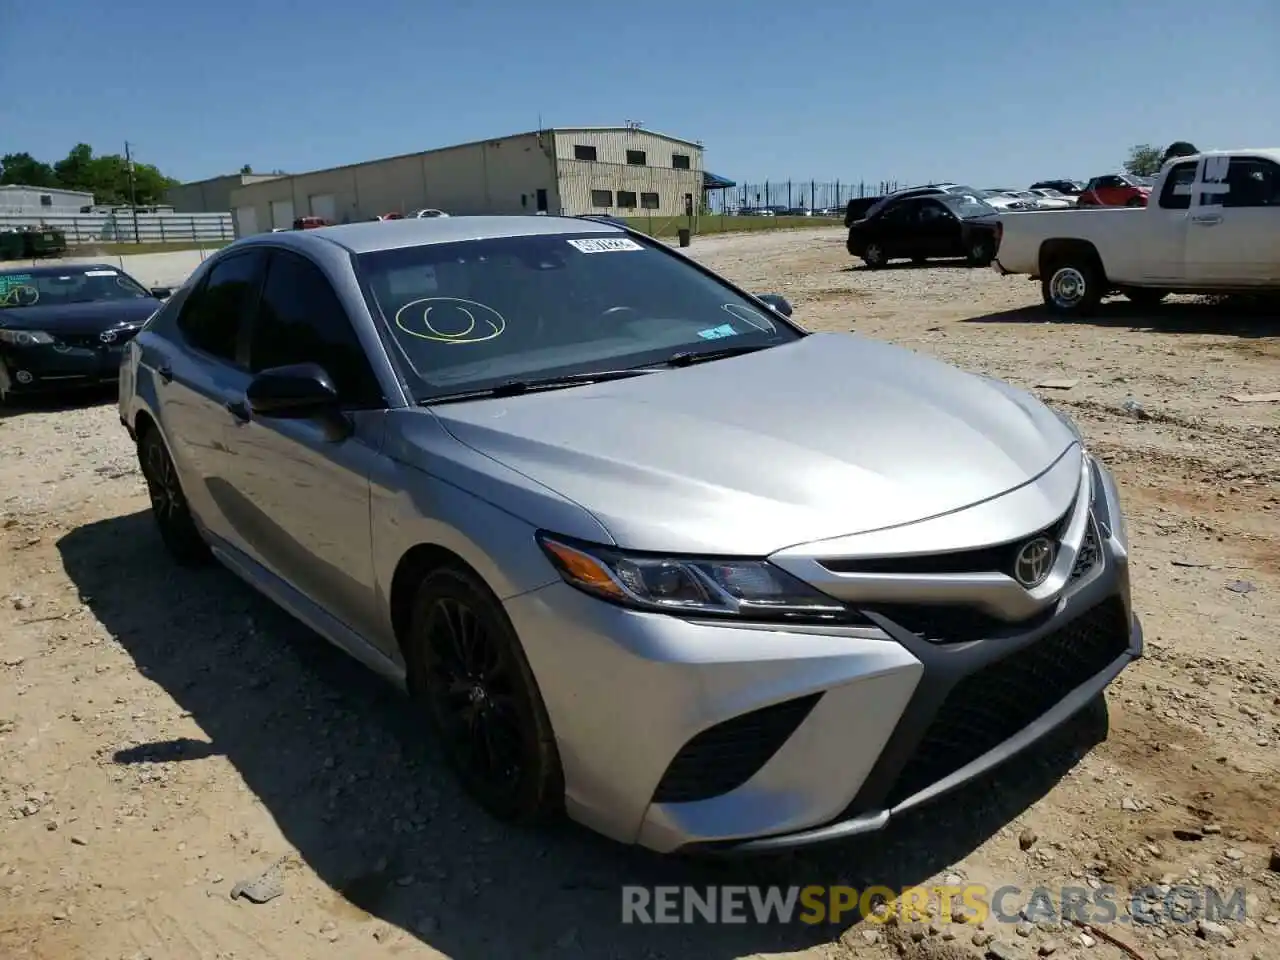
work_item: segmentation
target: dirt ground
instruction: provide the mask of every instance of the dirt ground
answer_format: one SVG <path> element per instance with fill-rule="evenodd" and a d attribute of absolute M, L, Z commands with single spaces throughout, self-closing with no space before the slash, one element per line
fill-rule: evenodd
<path fill-rule="evenodd" d="M 1280 391 L 1280 309 L 1186 300 L 1143 312 L 1116 300 L 1091 322 L 1047 323 L 1034 283 L 947 264 L 871 272 L 850 263 L 839 229 L 702 239 L 691 252 L 752 290 L 785 294 L 807 327 L 880 337 L 1031 388 L 1074 416 L 1094 449 L 1115 469 L 1129 514 L 1136 602 L 1145 623 L 1148 653 L 1109 690 L 1110 732 L 1083 722 L 990 779 L 867 840 L 778 859 L 691 864 L 620 847 L 570 825 L 532 832 L 493 824 L 454 788 L 406 701 L 218 568 L 191 573 L 171 567 L 153 530 L 134 453 L 108 398 L 54 408 L 6 410 L 0 421 L 0 958 L 185 960 L 564 956 L 717 960 L 751 956 L 961 958 L 1280 958 L 1280 862 L 1271 862 L 1280 818 L 1280 403 L 1239 403 L 1227 395 Z M 1020 887 L 1003 905 L 1012 912 L 1036 889 L 1186 884 L 1247 891 L 1245 918 L 1201 925 L 1159 915 L 1090 932 L 1041 920 L 966 928 L 852 924 L 622 926 L 621 884 L 906 884 L 946 882 Z M 261 905 L 229 896 L 234 884 L 276 864 L 283 894 Z M 1046 377 L 1079 381 L 1069 389 L 1037 388 Z"/>

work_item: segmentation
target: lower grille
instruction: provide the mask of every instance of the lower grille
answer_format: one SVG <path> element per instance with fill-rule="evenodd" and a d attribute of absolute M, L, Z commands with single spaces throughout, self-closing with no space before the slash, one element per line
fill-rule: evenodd
<path fill-rule="evenodd" d="M 935 783 L 988 752 L 1048 712 L 1070 692 L 1102 671 L 1126 651 L 1129 643 L 1129 626 L 1121 603 L 1111 599 L 1058 630 L 963 679 L 950 692 L 906 767 L 901 771 L 885 803 L 890 808 Z"/>
<path fill-rule="evenodd" d="M 724 794 L 740 786 L 754 776 L 781 747 L 808 715 L 821 697 L 821 692 L 777 704 L 730 719 L 705 730 L 687 742 L 669 765 L 652 797 L 654 803 L 676 803 L 703 800 Z"/>

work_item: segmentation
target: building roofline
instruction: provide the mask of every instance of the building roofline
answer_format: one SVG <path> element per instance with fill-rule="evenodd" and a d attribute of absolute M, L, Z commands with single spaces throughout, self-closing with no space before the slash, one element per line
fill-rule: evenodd
<path fill-rule="evenodd" d="M 705 149 L 702 143 L 670 135 L 657 131 L 644 128 L 638 128 L 613 125 L 615 126 L 571 126 L 550 128 L 550 132 L 617 132 L 626 131 L 652 135 L 663 139 L 688 145 L 700 149 Z"/>
<path fill-rule="evenodd" d="M 75 189 L 64 187 L 55 187 L 39 186 L 23 184 L 0 184 L 0 189 L 7 189 L 37 191 L 60 193 L 67 193 L 81 195 L 93 196 L 92 191 Z"/>
<path fill-rule="evenodd" d="M 246 176 L 260 178 L 264 181 L 271 179 L 280 179 L 292 176 L 292 174 L 277 174 L 267 173 L 261 174 L 257 173 L 243 174 L 237 172 L 209 177 L 194 181 L 184 181 L 179 183 L 178 186 L 193 186 L 205 184 L 227 179 L 231 179 L 242 178 Z"/>
<path fill-rule="evenodd" d="M 287 174 L 276 175 L 272 179 L 292 179 L 315 174 L 336 172 L 374 164 L 406 159 L 431 154 L 472 147 L 482 144 L 507 141 L 558 133 L 620 131 L 634 129 L 621 126 L 602 126 L 598 127 L 575 126 L 571 127 L 551 127 L 485 138 L 428 149 L 415 151 L 384 157 Z M 702 150 L 703 144 L 649 130 L 641 129 L 635 132 L 645 133 Z M 241 188 L 256 186 L 256 184 L 243 184 Z M 193 181 L 199 183 L 208 181 Z M 214 180 L 222 178 L 208 178 Z"/>

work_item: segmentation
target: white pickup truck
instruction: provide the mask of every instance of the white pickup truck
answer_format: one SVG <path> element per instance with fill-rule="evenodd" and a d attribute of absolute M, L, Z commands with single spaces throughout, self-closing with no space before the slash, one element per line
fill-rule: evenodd
<path fill-rule="evenodd" d="M 1053 312 L 1082 316 L 1095 310 L 1104 296 L 1116 290 L 1138 304 L 1155 304 L 1171 293 L 1235 293 L 1280 289 L 1280 148 L 1204 152 L 1168 161 L 1157 178 L 1147 206 L 1013 213 L 1001 217 L 1002 232 L 993 269 L 1002 274 L 1019 274 L 1040 280 L 1045 304 Z"/>

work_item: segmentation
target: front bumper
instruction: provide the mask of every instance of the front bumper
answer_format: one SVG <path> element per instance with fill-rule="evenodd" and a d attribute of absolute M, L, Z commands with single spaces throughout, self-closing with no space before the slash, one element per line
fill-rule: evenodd
<path fill-rule="evenodd" d="M 121 362 L 134 331 L 130 331 L 109 344 L 84 338 L 85 343 L 25 346 L 17 347 L 6 344 L 0 347 L 0 386 L 4 392 L 21 393 L 47 392 L 71 387 L 113 383 L 117 381 Z"/>
<path fill-rule="evenodd" d="M 1039 615 L 952 643 L 905 614 L 870 616 L 870 626 L 773 626 L 690 620 L 617 608 L 558 583 L 506 601 L 508 613 L 521 638 L 556 732 L 570 816 L 611 837 L 664 852 L 698 849 L 771 850 L 820 843 L 882 828 L 894 815 L 939 797 L 1006 761 L 1060 726 L 1097 696 L 1142 650 L 1142 631 L 1131 609 L 1126 545 L 1113 482 L 1100 467 L 1092 485 L 1092 565 L 1061 588 Z M 996 610 L 1008 601 L 1004 594 L 992 591 L 986 601 Z"/>

